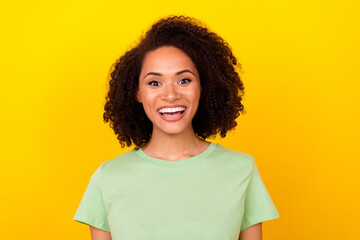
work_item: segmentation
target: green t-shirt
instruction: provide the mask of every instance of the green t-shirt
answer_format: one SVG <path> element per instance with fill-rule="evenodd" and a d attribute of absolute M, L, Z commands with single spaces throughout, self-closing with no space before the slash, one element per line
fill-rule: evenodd
<path fill-rule="evenodd" d="M 254 224 L 280 217 L 260 176 L 253 157 L 245 153 L 228 149 L 219 144 L 211 143 L 207 149 L 198 155 L 190 158 L 177 161 L 168 161 L 151 157 L 146 154 L 141 150 L 132 150 L 120 155 L 114 159 L 102 163 L 92 176 L 78 208 L 73 219 L 79 222 L 91 225 L 97 228 L 110 232 L 113 240 L 144 240 L 154 239 L 158 240 L 181 239 L 193 240 L 205 239 L 209 240 L 222 239 L 237 240 L 241 231 Z"/>

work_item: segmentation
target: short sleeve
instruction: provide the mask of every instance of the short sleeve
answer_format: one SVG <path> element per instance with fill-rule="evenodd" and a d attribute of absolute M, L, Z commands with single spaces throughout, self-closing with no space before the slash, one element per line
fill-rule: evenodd
<path fill-rule="evenodd" d="M 257 167 L 253 159 L 253 166 L 251 175 L 249 183 L 246 191 L 244 207 L 244 214 L 240 231 L 241 231 L 255 224 L 265 221 L 275 219 L 280 217 L 278 212 L 264 184 L 261 178 Z"/>
<path fill-rule="evenodd" d="M 107 212 L 104 205 L 102 192 L 101 185 L 101 165 L 93 174 L 91 177 L 86 190 L 83 196 L 76 212 L 73 219 L 81 223 L 87 224 L 106 231 L 110 232 L 109 225 L 107 219 Z"/>

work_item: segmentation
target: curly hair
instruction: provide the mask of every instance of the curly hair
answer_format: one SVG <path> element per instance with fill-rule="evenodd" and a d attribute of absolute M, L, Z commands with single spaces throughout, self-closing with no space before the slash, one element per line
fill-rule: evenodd
<path fill-rule="evenodd" d="M 244 86 L 237 72 L 241 67 L 231 50 L 230 46 L 217 34 L 209 31 L 203 23 L 196 19 L 183 16 L 171 16 L 159 20 L 141 37 L 138 44 L 118 59 L 113 65 L 109 75 L 109 88 L 106 98 L 103 117 L 105 123 L 109 122 L 110 126 L 114 131 L 122 147 L 129 146 L 134 143 L 137 148 L 144 146 L 150 139 L 152 134 L 152 124 L 146 115 L 142 105 L 136 99 L 139 77 L 145 55 L 149 52 L 163 46 L 170 46 L 178 48 L 187 54 L 192 60 L 200 75 L 201 93 L 198 109 L 192 121 L 193 128 L 197 137 L 204 140 L 220 133 L 220 137 L 225 137 L 227 132 L 235 128 L 237 124 L 235 120 L 241 113 L 245 113 L 244 107 L 241 102 L 244 91 Z"/>

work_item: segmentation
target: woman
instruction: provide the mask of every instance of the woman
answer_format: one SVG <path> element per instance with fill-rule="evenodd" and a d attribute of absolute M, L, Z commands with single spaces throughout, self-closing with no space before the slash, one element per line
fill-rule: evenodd
<path fill-rule="evenodd" d="M 110 123 L 122 147 L 134 144 L 135 148 L 111 160 L 102 163 L 92 176 L 73 220 L 90 225 L 92 238 L 97 240 L 112 239 L 117 240 L 140 239 L 232 239 L 255 240 L 262 238 L 261 222 L 280 217 L 261 179 L 253 157 L 245 153 L 228 149 L 221 145 L 208 142 L 205 139 L 218 134 L 223 137 L 236 126 L 235 119 L 245 110 L 241 103 L 244 87 L 235 69 L 240 66 L 227 43 L 197 20 L 181 16 L 175 16 L 159 20 L 148 31 L 137 46 L 128 51 L 116 62 L 110 75 L 110 88 L 106 99 L 104 121 Z"/>

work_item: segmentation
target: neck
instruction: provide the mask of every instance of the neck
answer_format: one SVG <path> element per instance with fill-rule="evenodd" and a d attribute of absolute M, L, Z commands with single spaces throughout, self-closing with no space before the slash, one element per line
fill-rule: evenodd
<path fill-rule="evenodd" d="M 154 131 L 150 140 L 142 149 L 146 154 L 152 157 L 165 160 L 171 161 L 175 161 L 184 159 L 192 157 L 199 154 L 207 149 L 210 143 L 197 138 L 192 128 L 191 130 L 181 133 L 181 135 L 176 134 L 172 135 L 166 134 L 162 132 L 158 131 Z"/>

